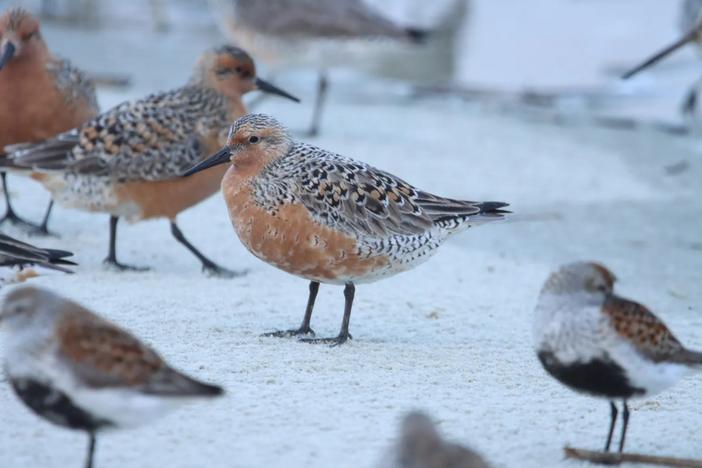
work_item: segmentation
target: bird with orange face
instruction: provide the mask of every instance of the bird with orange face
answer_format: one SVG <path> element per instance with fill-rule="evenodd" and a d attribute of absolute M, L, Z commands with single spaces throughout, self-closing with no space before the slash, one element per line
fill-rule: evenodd
<path fill-rule="evenodd" d="M 224 46 L 205 51 L 201 56 L 187 85 L 170 91 L 157 93 L 136 101 L 122 104 L 92 119 L 83 125 L 41 143 L 13 146 L 11 155 L 14 165 L 34 170 L 34 176 L 52 193 L 54 200 L 63 205 L 88 211 L 110 214 L 110 243 L 106 263 L 119 269 L 144 270 L 119 263 L 116 256 L 116 229 L 119 218 L 135 221 L 166 217 L 170 222 L 172 235 L 200 260 L 206 273 L 218 276 L 233 277 L 236 273 L 220 267 L 201 253 L 186 239 L 176 223 L 176 215 L 218 191 L 225 168 L 218 168 L 188 179 L 179 177 L 183 172 L 222 145 L 227 123 L 247 113 L 241 95 L 257 89 L 298 101 L 294 97 L 257 77 L 254 62 L 248 54 L 239 48 Z"/>
<path fill-rule="evenodd" d="M 307 338 L 302 341 L 339 345 L 350 339 L 349 324 L 356 284 L 372 282 L 412 269 L 430 258 L 449 237 L 468 228 L 501 219 L 508 213 L 504 202 L 481 202 L 444 198 L 419 189 L 391 174 L 366 164 L 293 139 L 288 130 L 272 117 L 252 113 L 237 120 L 231 128 L 225 147 L 184 174 L 197 176 L 213 167 L 226 164 L 230 166 L 222 181 L 222 189 L 232 223 L 240 240 L 254 255 L 280 269 L 310 281 L 307 308 L 300 329 L 273 332 L 268 335 L 280 337 L 314 334 L 310 326 L 311 315 L 320 283 L 344 285 L 345 307 L 340 334 L 333 338 Z"/>
<path fill-rule="evenodd" d="M 41 35 L 39 21 L 23 8 L 11 8 L 0 17 L 0 153 L 5 146 L 19 143 L 40 141 L 72 128 L 95 116 L 98 110 L 94 86 L 86 76 L 66 60 L 58 59 L 52 55 Z M 51 203 L 41 225 L 37 226 L 22 219 L 16 214 L 12 206 L 4 171 L 2 177 L 7 209 L 1 221 L 8 221 L 33 231 L 46 234 Z"/>

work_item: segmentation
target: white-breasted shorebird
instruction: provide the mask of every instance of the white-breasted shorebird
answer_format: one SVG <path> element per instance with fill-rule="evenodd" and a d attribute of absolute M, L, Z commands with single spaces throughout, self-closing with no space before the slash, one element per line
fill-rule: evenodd
<path fill-rule="evenodd" d="M 120 216 L 132 221 L 166 217 L 170 222 L 172 235 L 201 261 L 204 269 L 209 274 L 230 277 L 236 274 L 221 267 L 207 258 L 188 242 L 177 225 L 176 218 L 179 213 L 218 192 L 224 169 L 206 171 L 192 180 L 179 177 L 183 172 L 221 146 L 229 123 L 247 112 L 241 99 L 243 94 L 257 89 L 295 100 L 297 99 L 257 77 L 254 62 L 246 52 L 230 45 L 209 50 L 201 56 L 190 82 L 185 86 L 171 91 L 154 94 L 137 101 L 120 105 L 100 115 L 81 126 L 38 144 L 18 145 L 8 148 L 14 165 L 34 170 L 33 176 L 47 188 L 58 203 L 81 210 L 110 213 L 110 243 L 106 263 L 122 269 L 140 269 L 118 263 L 116 256 L 116 227 Z"/>
<path fill-rule="evenodd" d="M 407 414 L 402 421 L 398 440 L 391 449 L 390 453 L 385 456 L 377 468 L 488 468 L 489 464 L 475 451 L 456 443 L 444 440 L 431 419 L 425 413 L 414 411 Z"/>
<path fill-rule="evenodd" d="M 0 311 L 0 328 L 5 331 L 5 348 L 4 370 L 17 396 L 37 415 L 57 425 L 86 432 L 89 437 L 89 445 L 86 467 L 92 466 L 97 434 L 101 431 L 139 426 L 157 418 L 192 398 L 209 398 L 223 394 L 221 387 L 200 382 L 172 368 L 152 349 L 127 332 L 76 303 L 65 299 L 49 291 L 31 287 L 19 287 L 8 294 Z"/>
<path fill-rule="evenodd" d="M 18 143 L 39 141 L 56 135 L 83 123 L 97 114 L 98 110 L 94 86 L 82 72 L 65 60 L 54 58 L 41 35 L 39 21 L 23 8 L 11 8 L 0 17 L 0 154 L 5 146 Z M 47 226 L 52 204 L 48 208 L 42 223 L 38 226 L 23 220 L 15 212 L 10 201 L 10 194 L 7 186 L 6 173 L 1 173 L 6 203 L 6 213 L 0 222 L 8 221 L 26 228 L 33 232 L 48 234 Z"/>
<path fill-rule="evenodd" d="M 456 63 L 455 45 L 456 39 L 469 9 L 469 0 L 455 0 L 429 35 L 424 29 L 405 26 L 393 21 L 362 0 L 210 0 L 220 27 L 232 43 L 251 51 L 258 59 L 274 69 L 307 67 L 320 71 L 313 115 L 308 134 L 312 136 L 319 132 L 323 108 L 328 88 L 328 71 L 333 68 L 351 68 L 395 78 L 404 78 L 420 84 L 445 84 L 453 78 Z"/>
<path fill-rule="evenodd" d="M 662 322 L 643 305 L 617 296 L 614 292 L 615 276 L 601 264 L 587 262 L 578 262 L 563 266 L 548 278 L 539 296 L 534 325 L 535 348 L 539 359 L 547 372 L 556 379 L 573 390 L 610 401 L 611 421 L 604 451 L 609 451 L 618 412 L 615 400 L 623 401 L 623 422 L 619 448 L 620 453 L 624 447 L 629 418 L 628 400 L 654 395 L 673 385 L 692 369 L 702 367 L 702 353 L 686 349 Z"/>
<path fill-rule="evenodd" d="M 349 322 L 356 284 L 375 281 L 410 269 L 427 260 L 447 238 L 474 225 L 503 218 L 506 203 L 465 201 L 443 198 L 418 189 L 392 175 L 363 163 L 292 139 L 288 130 L 272 117 L 252 113 L 237 120 L 231 128 L 224 148 L 186 173 L 192 175 L 216 165 L 232 164 L 222 180 L 222 189 L 233 225 L 241 241 L 257 257 L 287 272 L 310 281 L 309 301 L 300 329 L 274 333 L 277 337 L 312 333 L 310 321 L 319 283 L 344 285 L 345 307 L 340 334 L 334 338 L 305 340 L 311 342 L 344 343 L 349 337 Z"/>
<path fill-rule="evenodd" d="M 69 273 L 73 272 L 66 267 L 77 265 L 75 263 L 66 259 L 74 254 L 63 250 L 38 247 L 18 240 L 4 234 L 0 233 L 0 267 L 16 266 L 21 268 L 34 265 Z"/>

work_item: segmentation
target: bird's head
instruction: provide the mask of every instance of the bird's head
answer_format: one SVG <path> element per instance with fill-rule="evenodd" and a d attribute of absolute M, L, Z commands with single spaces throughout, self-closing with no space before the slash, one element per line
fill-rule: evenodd
<path fill-rule="evenodd" d="M 297 98 L 265 81 L 257 77 L 255 64 L 252 58 L 243 50 L 237 47 L 226 45 L 208 50 L 202 54 L 197 64 L 193 80 L 213 89 L 222 94 L 233 99 L 240 99 L 244 94 L 256 90 L 280 96 L 298 102 Z"/>
<path fill-rule="evenodd" d="M 9 64 L 22 58 L 30 56 L 38 51 L 42 50 L 46 47 L 40 34 L 39 21 L 27 11 L 21 8 L 11 8 L 4 13 L 0 18 L 0 70 L 4 68 Z"/>

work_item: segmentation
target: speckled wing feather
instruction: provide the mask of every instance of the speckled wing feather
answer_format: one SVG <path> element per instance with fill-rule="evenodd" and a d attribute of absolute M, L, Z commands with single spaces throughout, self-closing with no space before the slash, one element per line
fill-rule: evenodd
<path fill-rule="evenodd" d="M 60 59 L 47 63 L 46 69 L 53 75 L 55 82 L 59 90 L 64 96 L 67 103 L 78 105 L 84 103 L 88 105 L 96 115 L 99 111 L 94 83 L 79 69 L 73 66 L 71 62 L 65 59 Z"/>
<path fill-rule="evenodd" d="M 6 149 L 17 166 L 29 167 L 35 170 L 58 170 L 76 173 L 111 177 L 121 181 L 146 180 L 153 181 L 164 180 L 176 177 L 200 160 L 203 156 L 197 130 L 201 126 L 205 128 L 223 128 L 226 124 L 226 112 L 222 111 L 224 96 L 204 96 L 205 90 L 187 87 L 170 92 L 155 94 L 133 103 L 124 103 L 100 115 L 78 128 L 37 144 L 15 145 Z"/>
<path fill-rule="evenodd" d="M 643 355 L 655 362 L 675 362 L 683 364 L 702 364 L 702 354 L 685 349 L 664 323 L 657 318 L 651 311 L 641 304 L 613 295 L 607 299 L 603 307 L 604 313 L 609 316 L 612 325 L 618 334 L 625 338 Z"/>
<path fill-rule="evenodd" d="M 406 182 L 386 172 L 374 168 L 366 164 L 305 144 L 298 143 L 293 145 L 288 155 L 268 169 L 269 173 L 262 176 L 259 191 L 276 191 L 276 185 L 270 181 L 281 181 L 292 186 L 280 189 L 278 193 L 293 193 L 296 200 L 306 207 L 315 220 L 330 227 L 341 230 L 353 236 L 368 236 L 382 238 L 395 235 L 416 235 L 423 234 L 435 227 L 451 230 L 472 216 L 493 216 L 498 219 L 504 211 L 498 209 L 507 205 L 503 203 L 486 204 L 442 198 L 416 189 Z M 275 199 L 281 196 L 274 193 L 262 198 Z"/>
<path fill-rule="evenodd" d="M 221 393 L 221 389 L 198 382 L 172 369 L 162 360 L 158 354 L 130 334 L 95 315 L 75 303 L 69 302 L 65 307 L 71 308 L 63 317 L 58 327 L 59 345 L 59 354 L 66 359 L 62 360 L 85 385 L 98 389 L 103 388 L 127 387 L 147 394 L 181 396 Z"/>
<path fill-rule="evenodd" d="M 274 36 L 293 37 L 402 37 L 407 35 L 407 31 L 384 17 L 361 0 L 238 0 L 236 12 L 240 19 L 259 32 Z"/>

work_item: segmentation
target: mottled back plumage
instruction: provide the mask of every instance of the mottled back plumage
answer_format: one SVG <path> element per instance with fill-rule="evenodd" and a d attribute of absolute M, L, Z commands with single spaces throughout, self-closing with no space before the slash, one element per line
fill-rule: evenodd
<path fill-rule="evenodd" d="M 28 146 L 17 146 L 9 148 L 15 164 L 41 170 L 58 170 L 79 175 L 106 176 L 119 181 L 142 180 L 158 181 L 175 177 L 202 158 L 201 140 L 196 135 L 200 128 L 217 128 L 226 126 L 228 115 L 225 97 L 212 90 L 196 85 L 191 85 L 172 91 L 154 94 L 132 103 L 124 103 L 98 116 L 79 127 L 40 144 Z"/>
<path fill-rule="evenodd" d="M 643 355 L 655 362 L 669 362 L 685 364 L 702 364 L 702 354 L 687 350 L 678 340 L 663 322 L 644 306 L 636 302 L 610 294 L 604 302 L 603 311 L 609 318 L 616 332 L 626 339 Z"/>
<path fill-rule="evenodd" d="M 296 202 L 304 205 L 316 221 L 333 229 L 340 230 L 353 237 L 361 239 L 424 235 L 435 229 L 451 232 L 462 227 L 469 221 L 480 222 L 502 218 L 507 211 L 501 210 L 508 204 L 499 202 L 478 202 L 457 200 L 440 197 L 418 189 L 392 174 L 375 168 L 365 163 L 304 143 L 294 141 L 285 127 L 272 118 L 264 115 L 251 114 L 238 120 L 230 133 L 230 137 L 244 127 L 252 129 L 276 128 L 285 144 L 286 152 L 267 166 L 252 182 L 253 192 L 260 204 L 273 211 L 282 203 Z"/>

